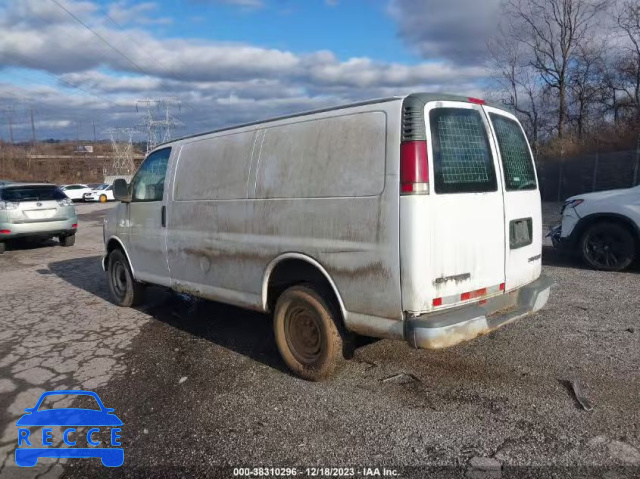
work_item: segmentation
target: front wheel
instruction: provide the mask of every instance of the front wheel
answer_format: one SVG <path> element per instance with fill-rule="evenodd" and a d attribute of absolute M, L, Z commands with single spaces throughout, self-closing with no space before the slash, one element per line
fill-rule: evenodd
<path fill-rule="evenodd" d="M 628 267 L 633 261 L 635 257 L 636 251 L 635 239 L 628 229 L 617 223 L 607 222 L 600 222 L 589 227 L 582 237 L 580 243 L 580 248 L 583 259 L 587 265 L 599 270 L 610 271 L 621 271 Z"/>
<path fill-rule="evenodd" d="M 135 280 L 132 274 L 127 258 L 121 250 L 117 249 L 110 253 L 107 259 L 107 272 L 110 294 L 112 300 L 116 305 L 124 307 L 132 307 L 141 303 L 144 295 L 144 286 Z"/>
<path fill-rule="evenodd" d="M 276 304 L 274 315 L 274 328 L 276 343 L 282 357 L 289 368 L 297 375 L 307 380 L 316 381 L 323 379 L 331 375 L 343 360 L 343 336 L 338 325 L 339 315 L 335 308 L 312 287 L 300 285 L 292 287 L 283 292 Z"/>

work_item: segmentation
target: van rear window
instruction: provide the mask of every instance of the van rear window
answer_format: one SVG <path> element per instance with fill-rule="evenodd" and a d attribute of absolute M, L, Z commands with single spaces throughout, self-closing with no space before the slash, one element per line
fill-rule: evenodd
<path fill-rule="evenodd" d="M 480 113 L 474 109 L 451 108 L 435 108 L 430 113 L 430 120 L 434 157 L 435 189 L 436 193 L 470 193 L 496 191 L 497 185 L 494 165 L 487 133 Z"/>
<path fill-rule="evenodd" d="M 506 190 L 531 190 L 537 187 L 532 159 L 526 139 L 519 124 L 513 120 L 502 115 L 491 113 L 490 117 L 495 129 L 501 155 L 504 170 Z"/>
<path fill-rule="evenodd" d="M 11 202 L 44 201 L 59 200 L 67 198 L 64 192 L 57 187 L 44 185 L 43 186 L 35 185 L 33 186 L 28 186 L 6 187 L 0 190 L 0 200 Z"/>

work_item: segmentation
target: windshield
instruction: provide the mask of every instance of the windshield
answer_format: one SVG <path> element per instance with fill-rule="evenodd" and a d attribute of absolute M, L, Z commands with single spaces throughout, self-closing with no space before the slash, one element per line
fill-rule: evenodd
<path fill-rule="evenodd" d="M 63 393 L 65 394 L 57 394 L 47 395 L 42 401 L 38 408 L 38 411 L 53 409 L 67 408 L 72 406 L 77 409 L 102 410 L 94 397 L 89 395 Z"/>
<path fill-rule="evenodd" d="M 107 184 L 103 184 L 99 185 L 96 189 L 97 190 L 105 190 L 110 186 Z"/>
<path fill-rule="evenodd" d="M 7 187 L 0 190 L 0 199 L 5 201 L 12 202 L 41 201 L 61 200 L 68 197 L 58 187 L 45 185 L 41 186 L 27 186 Z"/>

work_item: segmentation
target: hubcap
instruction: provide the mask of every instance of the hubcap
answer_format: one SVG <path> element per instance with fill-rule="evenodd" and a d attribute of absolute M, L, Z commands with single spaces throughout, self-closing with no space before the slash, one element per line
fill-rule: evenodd
<path fill-rule="evenodd" d="M 113 288 L 114 292 L 116 293 L 117 297 L 121 298 L 125 296 L 127 289 L 127 277 L 125 267 L 120 261 L 117 261 L 112 264 L 111 269 L 111 281 Z"/>
<path fill-rule="evenodd" d="M 313 364 L 320 356 L 323 348 L 323 344 L 320 326 L 320 321 L 315 312 L 305 305 L 292 305 L 286 313 L 284 323 L 287 342 L 292 353 L 298 361 L 307 364 Z"/>
<path fill-rule="evenodd" d="M 625 254 L 625 242 L 615 234 L 602 232 L 590 235 L 585 244 L 586 252 L 590 259 L 596 264 L 601 267 L 610 268 L 616 267 L 620 262 L 624 260 Z"/>

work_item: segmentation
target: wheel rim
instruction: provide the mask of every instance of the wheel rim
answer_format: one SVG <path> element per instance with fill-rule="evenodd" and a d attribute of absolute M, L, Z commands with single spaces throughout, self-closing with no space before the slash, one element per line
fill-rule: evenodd
<path fill-rule="evenodd" d="M 126 294 L 128 282 L 125 265 L 120 261 L 116 261 L 112 264 L 110 274 L 111 282 L 114 292 L 118 298 L 123 298 Z"/>
<path fill-rule="evenodd" d="M 289 348 L 296 359 L 302 363 L 307 364 L 311 364 L 318 360 L 323 351 L 324 343 L 321 332 L 320 320 L 317 315 L 317 313 L 305 305 L 294 304 L 286 311 L 284 320 L 285 334 Z"/>
<path fill-rule="evenodd" d="M 603 268 L 614 268 L 621 264 L 626 258 L 626 242 L 619 236 L 612 232 L 599 232 L 589 235 L 585 243 L 585 251 L 590 260 L 596 265 Z"/>

